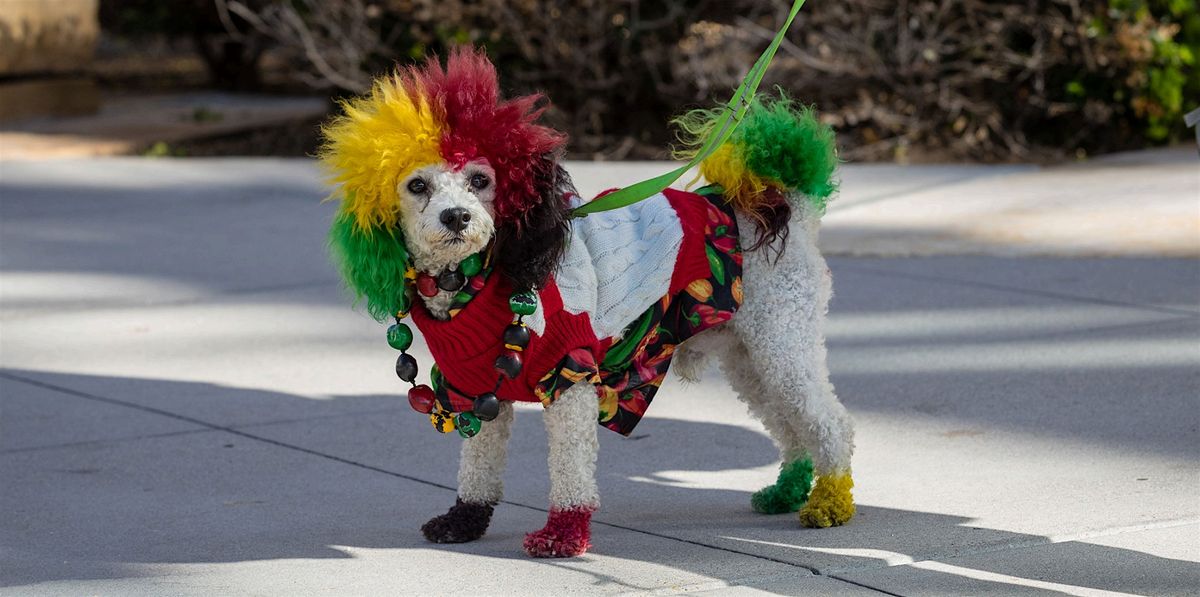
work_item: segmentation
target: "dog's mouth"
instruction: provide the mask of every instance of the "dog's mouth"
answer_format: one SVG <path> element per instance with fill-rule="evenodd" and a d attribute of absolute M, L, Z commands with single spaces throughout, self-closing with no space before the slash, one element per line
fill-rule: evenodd
<path fill-rule="evenodd" d="M 442 253 L 447 256 L 478 251 L 488 244 L 488 240 L 476 230 L 468 230 L 458 231 L 442 230 L 427 238 L 427 247 L 435 253 Z"/>

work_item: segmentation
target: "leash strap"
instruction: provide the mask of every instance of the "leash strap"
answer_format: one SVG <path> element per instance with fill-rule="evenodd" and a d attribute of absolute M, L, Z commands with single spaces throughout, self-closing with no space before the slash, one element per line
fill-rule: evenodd
<path fill-rule="evenodd" d="M 806 0 L 794 0 L 787 19 L 737 88 L 733 96 L 725 105 L 717 123 L 710 131 L 701 145 L 701 149 L 686 165 L 653 178 L 641 181 L 600 197 L 573 210 L 571 217 L 585 217 L 589 214 L 626 207 L 661 192 L 717 150 L 732 134 L 747 111 L 763 77 L 786 33 Z"/>

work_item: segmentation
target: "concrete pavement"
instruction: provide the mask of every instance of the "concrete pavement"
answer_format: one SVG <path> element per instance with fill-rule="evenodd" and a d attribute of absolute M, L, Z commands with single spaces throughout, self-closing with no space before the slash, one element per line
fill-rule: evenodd
<path fill-rule="evenodd" d="M 917 595 L 1004 594 L 1195 594 L 1200 572 L 1200 261 L 1104 239 L 1105 227 L 1065 231 L 1038 251 L 1144 256 L 1140 258 L 1026 257 L 1020 237 L 1001 242 L 983 233 L 915 251 L 953 219 L 888 235 L 872 250 L 839 251 L 839 239 L 872 240 L 849 218 L 948 201 L 965 188 L 1044 205 L 1029 189 L 1060 189 L 1075 174 L 1026 168 L 846 166 L 842 197 L 831 207 L 824 239 L 832 253 L 937 255 L 916 258 L 832 257 L 836 293 L 828 331 L 834 383 L 858 422 L 855 474 L 859 515 L 846 528 L 802 530 L 792 516 L 760 516 L 749 511 L 749 493 L 774 479 L 773 447 L 714 370 L 699 385 L 668 381 L 633 438 L 603 432 L 599 471 L 603 501 L 590 554 L 576 560 L 530 561 L 519 551 L 522 533 L 541 527 L 546 500 L 545 440 L 536 406 L 519 410 L 503 503 L 487 536 L 477 543 L 441 547 L 424 542 L 416 528 L 452 503 L 459 438 L 439 436 L 404 403 L 380 325 L 350 309 L 320 242 L 331 211 L 313 165 L 305 160 L 113 160 L 0 163 L 0 510 L 0 594 L 536 594 L 645 593 Z M 1139 179 L 1157 193 L 1136 195 L 1144 208 L 1200 217 L 1200 172 L 1175 152 L 1122 179 L 1115 164 L 1095 174 L 1128 194 Z M 663 165 L 571 165 L 585 194 L 661 171 Z M 973 195 L 977 221 L 1004 227 L 1003 211 L 1019 207 Z M 1113 197 L 1094 198 L 1108 209 L 1121 208 Z M 1077 195 L 1060 209 L 1081 209 Z"/>

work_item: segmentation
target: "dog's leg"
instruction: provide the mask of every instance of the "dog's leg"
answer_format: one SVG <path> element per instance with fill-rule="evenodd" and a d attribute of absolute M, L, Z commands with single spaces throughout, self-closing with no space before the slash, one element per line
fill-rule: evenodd
<path fill-rule="evenodd" d="M 818 479 L 798 517 L 804 526 L 823 527 L 843 524 L 854 515 L 851 491 L 850 461 L 853 450 L 853 429 L 848 413 L 836 396 L 829 380 L 824 333 L 824 322 L 831 291 L 831 282 L 825 262 L 816 246 L 817 218 L 806 205 L 799 204 L 792 222 L 792 232 L 785 252 L 773 263 L 766 251 L 747 252 L 744 261 L 744 305 L 733 321 L 735 331 L 746 348 L 750 364 L 761 379 L 765 398 L 782 400 L 785 419 L 813 460 Z M 749 230 L 753 223 L 739 216 L 739 224 Z"/>
<path fill-rule="evenodd" d="M 750 413 L 762 423 L 779 448 L 782 460 L 778 477 L 775 483 L 752 494 L 751 504 L 755 511 L 767 514 L 775 514 L 798 511 L 807 500 L 813 481 L 813 465 L 800 437 L 794 430 L 790 419 L 794 418 L 795 408 L 780 398 L 773 388 L 764 383 L 744 344 L 738 338 L 730 338 L 724 350 L 720 352 L 722 370 L 741 401 L 747 405 Z"/>
<path fill-rule="evenodd" d="M 584 554 L 590 546 L 590 517 L 599 505 L 599 497 L 595 477 L 595 467 L 598 450 L 597 423 L 599 405 L 596 390 L 590 383 L 576 383 L 546 409 L 544 415 L 549 443 L 550 509 L 546 526 L 542 529 L 527 535 L 524 542 L 525 553 L 535 557 L 569 557 Z"/>
<path fill-rule="evenodd" d="M 513 409 L 511 403 L 502 401 L 499 414 L 494 420 L 483 424 L 479 433 L 475 437 L 462 441 L 458 478 L 459 486 L 457 500 L 447 513 L 433 518 L 422 527 L 422 532 L 428 540 L 437 543 L 458 543 L 472 541 L 482 537 L 486 531 L 495 505 L 502 497 L 503 490 L 502 479 L 513 418 Z"/>

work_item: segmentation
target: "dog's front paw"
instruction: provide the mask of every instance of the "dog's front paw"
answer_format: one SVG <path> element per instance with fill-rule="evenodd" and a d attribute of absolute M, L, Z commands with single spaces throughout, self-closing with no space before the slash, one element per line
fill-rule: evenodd
<path fill-rule="evenodd" d="M 458 499 L 455 504 L 447 513 L 431 519 L 422 526 L 421 531 L 428 540 L 435 543 L 462 543 L 476 540 L 484 535 L 488 527 L 494 508 L 492 504 L 476 504 L 468 503 Z"/>
<path fill-rule="evenodd" d="M 855 514 L 855 508 L 851 491 L 853 484 L 850 474 L 825 475 L 818 477 L 807 502 L 798 514 L 801 525 L 812 528 L 822 528 L 841 525 L 849 521 Z"/>
<path fill-rule="evenodd" d="M 590 547 L 590 521 L 593 509 L 584 507 L 562 510 L 552 509 L 549 514 L 546 526 L 540 530 L 526 535 L 524 542 L 525 553 L 533 557 L 571 557 L 584 554 Z"/>

